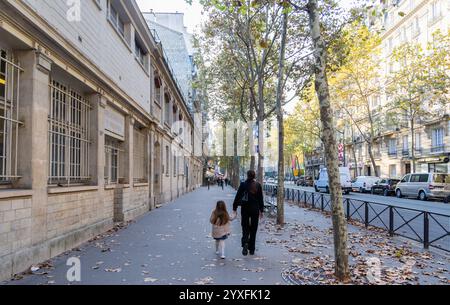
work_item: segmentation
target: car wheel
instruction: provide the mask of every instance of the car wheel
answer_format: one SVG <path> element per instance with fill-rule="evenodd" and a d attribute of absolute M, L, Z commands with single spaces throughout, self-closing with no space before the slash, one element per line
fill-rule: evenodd
<path fill-rule="evenodd" d="M 396 193 L 397 198 L 402 198 L 402 194 L 399 188 L 398 190 L 397 188 Z"/>
<path fill-rule="evenodd" d="M 385 197 L 389 196 L 389 192 L 386 188 L 383 192 L 383 194 Z"/>
<path fill-rule="evenodd" d="M 422 201 L 426 201 L 427 199 L 427 197 L 424 191 L 420 191 L 419 194 L 419 199 Z"/>
<path fill-rule="evenodd" d="M 360 186 L 359 191 L 360 193 L 364 193 L 364 189 L 361 187 Z"/>
<path fill-rule="evenodd" d="M 349 195 L 350 193 L 349 189 L 348 191 L 347 189 L 344 193 L 345 195 Z"/>
<path fill-rule="evenodd" d="M 448 196 L 444 198 L 444 203 L 446 204 L 450 203 L 450 196 Z"/>

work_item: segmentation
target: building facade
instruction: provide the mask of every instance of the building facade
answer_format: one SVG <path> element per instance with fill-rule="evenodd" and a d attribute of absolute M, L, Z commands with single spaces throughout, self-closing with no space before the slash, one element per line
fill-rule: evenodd
<path fill-rule="evenodd" d="M 380 69 L 382 77 L 387 77 L 395 68 L 390 58 L 394 49 L 404 43 L 419 43 L 425 48 L 428 43 L 432 41 L 434 33 L 438 30 L 446 34 L 450 28 L 450 0 L 392 0 L 386 2 L 384 18 L 372 25 L 381 30 L 382 46 L 382 59 L 383 65 Z M 439 109 L 435 115 L 421 119 L 415 122 L 414 135 L 414 156 L 417 172 L 450 172 L 450 105 L 446 104 Z M 413 171 L 411 163 L 412 155 L 412 140 L 411 130 L 408 123 L 398 119 L 394 124 L 384 124 L 377 132 L 373 153 L 379 175 L 383 177 L 394 177 L 398 178 Z M 346 166 L 349 166 L 354 176 L 363 175 L 374 175 L 375 171 L 370 159 L 368 145 L 352 126 L 347 126 L 345 133 Z M 373 108 L 384 109 L 390 98 L 385 94 L 379 97 L 374 97 L 372 103 Z M 386 116 L 385 109 L 377 115 Z"/>
<path fill-rule="evenodd" d="M 199 186 L 202 181 L 203 164 L 201 158 L 202 142 L 194 140 L 202 126 L 197 124 L 163 55 L 163 45 L 155 39 L 135 1 L 103 0 L 85 0 L 71 5 L 59 0 L 1 0 L 0 5 L 0 141 L 0 279 L 4 279 L 70 249 L 111 228 L 115 222 L 128 221 Z"/>
<path fill-rule="evenodd" d="M 416 43 L 421 44 L 425 50 L 428 43 L 433 42 L 433 34 L 437 31 L 446 34 L 450 29 L 450 0 L 396 0 L 386 3 L 387 9 L 381 22 L 382 28 L 382 53 L 384 66 L 382 75 L 389 75 L 394 68 L 390 56 L 395 48 L 404 43 Z M 450 172 L 450 165 L 449 161 L 450 153 L 450 104 L 446 104 L 438 110 L 436 114 L 419 120 L 414 130 L 414 153 L 417 172 Z M 400 177 L 413 171 L 412 160 L 412 137 L 409 124 L 398 124 L 380 132 L 380 139 L 375 148 L 375 156 L 382 176 Z M 367 147 L 360 145 L 362 152 L 363 171 L 367 172 Z M 389 96 L 385 95 L 380 98 L 380 104 L 389 103 Z"/>

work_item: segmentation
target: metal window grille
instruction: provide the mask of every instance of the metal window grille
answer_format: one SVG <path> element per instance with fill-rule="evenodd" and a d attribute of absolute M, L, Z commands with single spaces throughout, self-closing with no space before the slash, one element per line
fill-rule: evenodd
<path fill-rule="evenodd" d="M 168 177 L 169 173 L 169 169 L 170 157 L 170 153 L 169 148 L 170 147 L 166 146 L 166 167 L 165 172 Z"/>
<path fill-rule="evenodd" d="M 76 184 L 85 183 L 90 180 L 89 169 L 89 151 L 90 145 L 89 136 L 90 132 L 89 125 L 89 120 L 91 108 L 89 102 L 81 94 L 54 80 L 50 83 L 51 96 L 49 122 L 49 151 L 50 155 L 49 184 Z"/>
<path fill-rule="evenodd" d="M 177 172 L 177 159 L 175 151 L 173 154 L 174 155 L 173 158 L 173 175 L 176 176 Z"/>
<path fill-rule="evenodd" d="M 10 183 L 15 180 L 20 178 L 17 173 L 17 161 L 18 130 L 22 122 L 19 121 L 19 101 L 20 73 L 24 70 L 11 59 L 8 59 L 6 51 L 0 49 L 0 183 Z"/>
<path fill-rule="evenodd" d="M 164 101 L 165 99 L 164 108 L 164 122 L 168 124 L 170 123 L 170 99 L 169 95 L 165 94 Z"/>
<path fill-rule="evenodd" d="M 133 173 L 133 177 L 135 182 L 147 182 L 146 160 L 145 156 L 146 154 L 146 137 L 144 133 L 135 128 L 134 130 L 133 149 L 133 164 L 134 168 Z"/>
<path fill-rule="evenodd" d="M 155 77 L 154 82 L 154 97 L 158 104 L 162 103 L 161 102 L 161 92 L 162 88 L 161 81 L 158 77 Z"/>
<path fill-rule="evenodd" d="M 120 179 L 122 179 L 121 175 L 120 164 L 123 152 L 124 151 L 120 149 L 120 145 L 119 141 L 106 136 L 105 139 L 105 167 L 104 171 L 105 175 L 105 184 L 110 185 L 119 183 Z"/>

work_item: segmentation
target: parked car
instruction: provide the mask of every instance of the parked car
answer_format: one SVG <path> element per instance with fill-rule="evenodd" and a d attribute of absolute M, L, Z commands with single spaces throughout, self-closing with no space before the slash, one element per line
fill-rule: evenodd
<path fill-rule="evenodd" d="M 368 192 L 372 191 L 371 190 L 373 185 L 381 179 L 379 177 L 365 176 L 360 176 L 353 180 L 352 183 L 352 191 L 363 193 L 367 191 Z"/>
<path fill-rule="evenodd" d="M 326 168 L 324 168 L 320 170 L 318 179 L 315 181 L 314 185 L 316 192 L 324 191 L 328 194 L 330 192 L 329 187 L 329 181 L 328 172 Z M 341 181 L 341 186 L 342 190 L 345 194 L 349 194 L 352 188 L 351 184 L 351 180 L 350 171 L 348 167 L 340 167 L 339 169 Z"/>
<path fill-rule="evenodd" d="M 312 177 L 310 176 L 302 176 L 297 179 L 296 184 L 298 186 L 307 186 L 312 187 L 314 185 L 314 181 Z"/>
<path fill-rule="evenodd" d="M 424 201 L 428 199 L 442 199 L 447 202 L 450 197 L 450 174 L 446 173 L 414 173 L 405 175 L 397 185 L 396 188 L 396 195 L 398 198 L 405 197 L 414 197 Z"/>
<path fill-rule="evenodd" d="M 381 180 L 377 182 L 372 186 L 371 191 L 372 194 L 383 194 L 384 196 L 388 196 L 395 193 L 396 185 L 401 181 L 398 179 L 381 179 Z"/>

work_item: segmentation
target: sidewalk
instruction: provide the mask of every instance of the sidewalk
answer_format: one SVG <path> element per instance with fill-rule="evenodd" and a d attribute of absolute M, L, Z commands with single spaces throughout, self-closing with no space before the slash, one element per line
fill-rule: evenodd
<path fill-rule="evenodd" d="M 53 259 L 33 274 L 19 275 L 15 281 L 5 282 L 10 285 L 25 284 L 69 284 L 65 277 L 69 267 L 65 264 L 69 257 L 79 257 L 81 262 L 81 282 L 76 284 L 194 285 L 198 284 L 273 285 L 294 283 L 317 284 L 335 284 L 333 274 L 333 244 L 330 217 L 291 205 L 286 206 L 286 225 L 282 230 L 276 226 L 273 219 L 266 217 L 261 224 L 257 240 L 257 255 L 244 257 L 240 254 L 240 220 L 232 222 L 233 233 L 226 243 L 227 260 L 221 260 L 214 254 L 214 242 L 210 236 L 209 216 L 217 200 L 226 200 L 230 211 L 235 192 L 230 188 L 221 189 L 213 185 L 210 190 L 202 188 L 143 216 L 127 226 L 108 233 L 70 252 Z M 420 245 L 398 238 L 390 238 L 384 233 L 349 225 L 349 241 L 352 276 L 355 284 L 367 283 L 368 259 L 375 263 L 374 257 L 381 261 L 380 277 L 382 281 L 391 284 L 449 284 L 450 255 L 433 251 L 424 251 Z"/>

